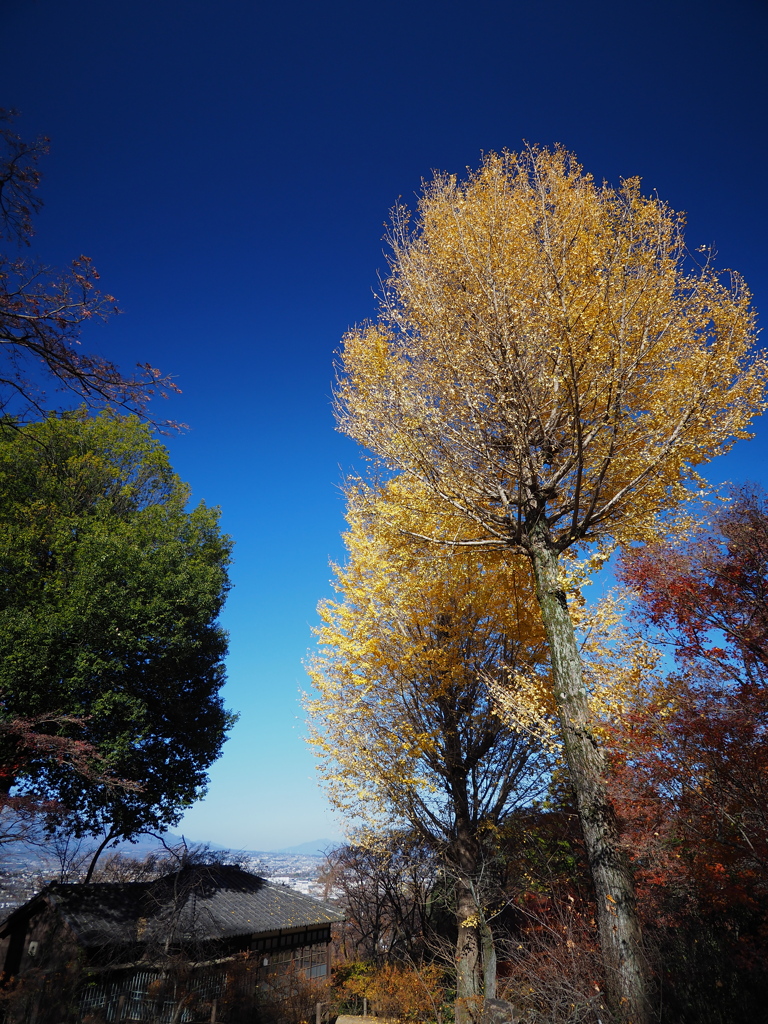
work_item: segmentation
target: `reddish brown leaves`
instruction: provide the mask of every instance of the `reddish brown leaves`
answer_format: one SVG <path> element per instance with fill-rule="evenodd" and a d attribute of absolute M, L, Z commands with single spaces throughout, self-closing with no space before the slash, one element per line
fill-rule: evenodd
<path fill-rule="evenodd" d="M 620 575 L 639 593 L 637 616 L 644 628 L 671 645 L 679 668 L 667 679 L 667 700 L 663 711 L 652 702 L 614 729 L 614 793 L 637 869 L 641 895 L 659 910 L 662 903 L 670 912 L 669 892 L 679 894 L 678 911 L 691 898 L 723 913 L 736 907 L 759 909 L 768 894 L 768 552 L 768 504 L 761 494 L 741 489 L 710 526 L 689 540 L 634 552 L 624 560 Z"/>

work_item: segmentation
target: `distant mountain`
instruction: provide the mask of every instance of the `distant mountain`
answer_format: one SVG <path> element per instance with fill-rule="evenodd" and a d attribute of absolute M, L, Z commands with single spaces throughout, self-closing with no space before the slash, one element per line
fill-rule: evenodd
<path fill-rule="evenodd" d="M 325 838 L 303 843 L 295 846 L 285 848 L 281 848 L 271 852 L 282 854 L 292 854 L 308 856 L 322 856 L 331 850 L 339 846 L 339 842 Z"/>
<path fill-rule="evenodd" d="M 201 845 L 209 848 L 214 851 L 219 850 L 229 850 L 234 853 L 252 857 L 268 857 L 275 854 L 286 855 L 315 856 L 323 856 L 330 850 L 339 846 L 341 841 L 324 838 L 318 839 L 291 846 L 268 850 L 246 850 L 223 846 L 217 843 L 191 840 L 187 838 L 186 842 L 191 847 Z M 142 855 L 162 848 L 159 840 L 151 836 L 141 836 L 136 845 L 127 843 L 121 844 L 119 848 L 121 852 L 129 856 Z M 162 837 L 168 846 L 175 848 L 181 845 L 185 837 L 168 832 Z"/>
<path fill-rule="evenodd" d="M 40 872 L 44 874 L 56 874 L 59 869 L 59 859 L 53 844 L 33 845 L 18 841 L 7 844 L 0 844 L 0 872 L 19 871 Z M 162 853 L 165 846 L 177 850 L 185 841 L 190 848 L 205 846 L 214 851 L 220 851 L 232 849 L 215 843 L 199 843 L 168 831 L 161 840 L 151 835 L 140 835 L 135 843 L 124 842 L 106 851 L 101 859 L 106 860 L 110 853 L 117 852 L 136 860 L 141 860 L 151 853 Z M 235 854 L 256 861 L 270 862 L 277 856 L 297 856 L 319 858 L 339 845 L 339 841 L 322 838 L 292 846 L 269 851 L 259 850 L 232 850 Z M 84 842 L 81 850 L 85 855 L 89 844 Z"/>

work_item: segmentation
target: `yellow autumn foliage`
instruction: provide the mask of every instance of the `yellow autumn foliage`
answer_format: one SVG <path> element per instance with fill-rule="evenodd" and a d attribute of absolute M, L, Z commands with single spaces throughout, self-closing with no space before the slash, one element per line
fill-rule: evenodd
<path fill-rule="evenodd" d="M 408 531 L 421 516 L 423 495 L 395 480 L 376 493 L 361 486 L 350 490 L 346 541 L 349 557 L 346 566 L 334 568 L 339 599 L 321 602 L 317 653 L 308 666 L 316 693 L 305 701 L 311 720 L 311 741 L 318 755 L 321 775 L 334 804 L 372 830 L 383 821 L 417 827 L 439 836 L 451 802 L 448 791 L 462 776 L 462 760 L 479 751 L 473 773 L 483 780 L 475 818 L 497 821 L 509 808 L 531 796 L 531 779 L 549 755 L 540 748 L 552 739 L 552 708 L 542 628 L 527 560 L 500 552 L 479 554 L 465 548 L 441 550 L 414 540 Z M 451 537 L 458 528 L 449 511 L 440 519 L 431 507 L 433 530 Z M 497 717 L 492 691 L 507 697 L 503 722 Z M 526 769 L 526 758 L 539 767 Z"/>
<path fill-rule="evenodd" d="M 624 541 L 645 537 L 697 480 L 695 469 L 746 436 L 751 417 L 765 408 L 766 358 L 755 348 L 755 318 L 748 289 L 736 273 L 717 274 L 706 251 L 693 260 L 683 239 L 684 218 L 654 196 L 643 196 L 639 179 L 625 180 L 618 188 L 597 184 L 568 152 L 531 149 L 519 154 L 491 154 L 465 181 L 439 173 L 424 189 L 412 231 L 405 209 L 395 210 L 391 232 L 391 275 L 386 283 L 377 323 L 350 331 L 344 340 L 342 376 L 336 393 L 340 428 L 373 451 L 385 464 L 412 477 L 478 529 L 478 543 L 527 546 L 532 518 L 543 516 L 557 549 L 605 535 Z"/>
<path fill-rule="evenodd" d="M 514 608 L 515 587 L 537 597 L 547 638 L 553 694 L 594 884 L 609 1003 L 618 1020 L 650 1023 L 651 988 L 641 946 L 631 870 L 623 854 L 605 783 L 606 764 L 574 628 L 584 611 L 568 600 L 569 576 L 582 570 L 565 553 L 650 538 L 701 482 L 696 469 L 732 447 L 766 405 L 768 362 L 756 344 L 755 315 L 747 287 L 737 274 L 717 272 L 707 250 L 694 255 L 684 245 L 684 219 L 655 196 L 643 196 L 639 179 L 599 185 L 567 151 L 529 148 L 521 154 L 491 154 L 465 180 L 439 173 L 424 188 L 412 229 L 406 209 L 395 209 L 390 235 L 392 253 L 377 320 L 347 333 L 336 399 L 339 428 L 370 450 L 383 470 L 404 482 L 380 491 L 381 518 L 392 526 L 402 514 L 411 537 L 432 543 L 433 558 L 423 557 L 420 572 L 428 579 L 441 551 L 445 566 L 459 566 L 457 552 L 484 549 L 529 557 L 536 585 L 510 560 L 472 570 L 478 582 L 512 571 L 516 580 L 501 587 Z M 415 729 L 400 747 L 404 759 L 390 762 L 387 792 L 397 794 L 396 767 L 413 784 L 430 786 L 429 729 Z M 620 685 L 628 693 L 654 667 L 650 654 L 631 648 Z M 516 665 L 503 681 L 506 698 L 531 684 L 529 667 Z M 593 702 L 599 699 L 600 656 L 585 664 L 592 676 Z M 538 635 L 534 626 L 509 634 L 527 639 Z M 434 677 L 451 674 L 447 662 Z M 353 785 L 351 773 L 337 784 Z"/>

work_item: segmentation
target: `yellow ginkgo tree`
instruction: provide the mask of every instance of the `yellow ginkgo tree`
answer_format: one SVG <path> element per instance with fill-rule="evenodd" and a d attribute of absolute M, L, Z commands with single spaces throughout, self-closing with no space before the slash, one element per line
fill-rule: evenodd
<path fill-rule="evenodd" d="M 319 756 L 321 773 L 335 805 L 358 820 L 359 835 L 373 837 L 384 830 L 407 828 L 440 857 L 454 883 L 458 932 L 457 961 L 457 1021 L 468 1021 L 483 998 L 495 997 L 496 974 L 494 941 L 483 894 L 487 852 L 499 827 L 516 810 L 544 795 L 553 756 L 544 636 L 534 597 L 530 568 L 523 559 L 501 555 L 480 561 L 474 552 L 456 548 L 451 558 L 408 536 L 418 499 L 394 482 L 379 495 L 353 488 L 349 496 L 348 564 L 335 570 L 338 599 L 322 602 L 318 653 L 309 666 L 316 694 L 307 701 L 312 723 L 311 740 Z M 376 515 L 382 504 L 389 511 L 394 489 L 401 501 L 398 527 Z M 491 692 L 495 686 L 507 694 L 505 719 L 495 714 Z M 450 517 L 435 529 L 454 532 Z"/>
<path fill-rule="evenodd" d="M 448 552 L 458 544 L 523 554 L 532 568 L 551 660 L 553 692 L 593 877 L 609 999 L 619 1020 L 642 1024 L 652 1017 L 651 993 L 643 961 L 631 872 L 622 852 L 605 782 L 605 761 L 589 707 L 571 615 L 559 574 L 563 552 L 605 540 L 624 542 L 646 538 L 697 480 L 695 468 L 729 449 L 764 405 L 766 361 L 755 345 L 755 323 L 748 290 L 737 274 L 716 272 L 706 251 L 692 256 L 684 245 L 682 218 L 631 178 L 616 188 L 595 182 L 566 151 L 529 149 L 521 154 L 491 154 L 464 181 L 440 173 L 425 185 L 413 226 L 404 208 L 395 209 L 390 238 L 392 253 L 377 323 L 347 333 L 336 399 L 340 428 L 374 453 L 388 473 L 401 474 L 454 512 L 471 536 L 450 538 L 433 533 L 429 515 L 413 531 Z"/>

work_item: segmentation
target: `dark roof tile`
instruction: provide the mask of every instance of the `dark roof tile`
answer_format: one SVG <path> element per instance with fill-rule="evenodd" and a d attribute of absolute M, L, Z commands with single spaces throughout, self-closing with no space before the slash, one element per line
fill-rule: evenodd
<path fill-rule="evenodd" d="M 203 941 L 244 935 L 321 927 L 343 920 L 343 915 L 324 903 L 231 866 L 190 866 L 151 882 L 131 883 L 53 884 L 23 907 L 14 912 L 13 918 L 44 899 L 57 909 L 84 947 L 144 942 L 171 935 L 178 941 Z"/>

